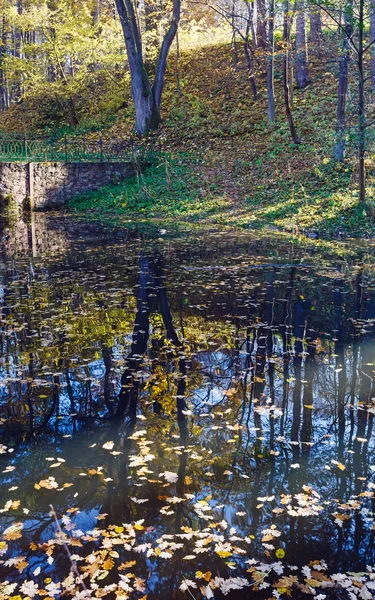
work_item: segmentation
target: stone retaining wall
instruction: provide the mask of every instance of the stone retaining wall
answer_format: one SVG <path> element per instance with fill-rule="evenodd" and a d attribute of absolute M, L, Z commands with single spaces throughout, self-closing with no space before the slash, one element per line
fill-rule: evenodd
<path fill-rule="evenodd" d="M 134 164 L 127 162 L 107 162 L 61 163 L 0 163 L 0 196 L 3 202 L 12 203 L 18 207 L 22 207 L 29 202 L 34 210 L 45 210 L 62 206 L 79 193 L 97 190 L 104 186 L 114 184 L 131 177 L 135 174 Z"/>

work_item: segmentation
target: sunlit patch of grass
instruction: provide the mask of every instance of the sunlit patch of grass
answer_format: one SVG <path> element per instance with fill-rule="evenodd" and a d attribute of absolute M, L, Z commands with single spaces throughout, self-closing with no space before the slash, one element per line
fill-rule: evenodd
<path fill-rule="evenodd" d="M 154 218 L 166 217 L 196 220 L 201 220 L 224 209 L 230 208 L 230 201 L 226 198 L 212 194 L 209 188 L 199 187 L 198 182 L 194 174 L 194 165 L 190 164 L 186 157 L 165 157 L 147 168 L 135 177 L 119 184 L 103 188 L 98 191 L 81 194 L 75 197 L 70 204 L 71 208 L 78 211 L 100 212 L 103 216 L 112 217 L 137 216 L 141 217 Z"/>

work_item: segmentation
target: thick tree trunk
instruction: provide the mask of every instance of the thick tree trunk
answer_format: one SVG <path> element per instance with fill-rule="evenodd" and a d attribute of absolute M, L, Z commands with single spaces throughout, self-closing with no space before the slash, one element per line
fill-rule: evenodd
<path fill-rule="evenodd" d="M 141 37 L 138 24 L 133 5 L 131 0 L 115 0 L 125 40 L 127 54 L 131 76 L 132 95 L 136 114 L 136 130 L 141 135 L 147 134 L 149 130 L 157 127 L 160 121 L 160 115 L 156 105 L 152 88 L 144 65 L 142 51 Z"/>
<path fill-rule="evenodd" d="M 274 28 L 275 6 L 275 0 L 270 0 L 269 5 L 268 34 L 268 50 L 267 73 L 267 90 L 268 112 L 268 122 L 272 124 L 275 120 L 275 105 L 274 82 Z"/>
<path fill-rule="evenodd" d="M 134 103 L 136 116 L 136 131 L 141 135 L 145 135 L 151 130 L 157 129 L 160 123 L 160 112 L 156 105 L 154 95 L 146 72 L 143 68 L 140 74 L 138 71 L 132 78 L 132 95 Z"/>
<path fill-rule="evenodd" d="M 290 105 L 289 78 L 290 41 L 289 12 L 289 2 L 286 0 L 284 7 L 283 37 L 284 46 L 283 65 L 283 82 L 284 104 L 292 141 L 296 144 L 300 144 L 301 141 L 297 134 Z"/>
<path fill-rule="evenodd" d="M 317 48 L 319 53 L 321 44 L 322 32 L 322 25 L 321 12 L 320 8 L 316 7 L 310 7 L 309 10 L 310 32 L 310 36 L 309 38 L 313 48 Z"/>
<path fill-rule="evenodd" d="M 266 4 L 265 0 L 256 0 L 257 4 L 257 46 L 266 49 L 267 47 L 267 31 Z"/>
<path fill-rule="evenodd" d="M 337 110 L 336 143 L 334 151 L 334 159 L 338 161 L 344 161 L 345 152 L 346 120 L 346 105 L 348 85 L 349 73 L 350 51 L 349 46 L 349 38 L 352 32 L 352 0 L 348 0 L 345 10 L 345 31 L 343 35 L 342 50 L 339 62 L 339 74 L 338 89 Z"/>
<path fill-rule="evenodd" d="M 160 106 L 168 55 L 177 31 L 180 18 L 180 0 L 174 0 L 171 21 L 162 43 L 156 66 L 154 83 L 152 87 L 144 64 L 141 35 L 138 20 L 132 0 L 115 0 L 124 36 L 131 77 L 132 93 L 136 114 L 136 130 L 141 135 L 147 134 L 150 130 L 157 129 L 160 123 Z"/>
<path fill-rule="evenodd" d="M 297 86 L 300 90 L 307 86 L 309 81 L 308 76 L 308 55 L 307 48 L 306 29 L 305 6 L 304 1 L 300 0 L 297 6 L 296 29 L 296 78 Z"/>

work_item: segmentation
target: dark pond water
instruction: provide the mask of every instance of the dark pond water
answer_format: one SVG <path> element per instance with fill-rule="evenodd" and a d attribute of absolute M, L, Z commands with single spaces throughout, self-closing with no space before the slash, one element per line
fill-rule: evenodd
<path fill-rule="evenodd" d="M 0 598 L 160 598 L 312 598 L 373 598 L 375 594 L 375 464 L 373 431 L 375 408 L 375 274 L 372 247 L 346 248 L 339 253 L 324 248 L 295 246 L 292 241 L 261 237 L 249 233 L 209 232 L 176 237 L 133 230 L 114 230 L 56 215 L 36 215 L 32 222 L 0 223 L 0 482 Z"/>

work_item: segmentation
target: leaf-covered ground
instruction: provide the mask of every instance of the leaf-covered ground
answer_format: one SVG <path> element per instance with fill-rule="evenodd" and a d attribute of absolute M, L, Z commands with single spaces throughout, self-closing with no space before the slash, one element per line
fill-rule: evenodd
<path fill-rule="evenodd" d="M 304 90 L 294 92 L 294 116 L 302 144 L 296 148 L 291 142 L 282 102 L 280 77 L 281 55 L 276 60 L 277 119 L 274 126 L 268 127 L 264 67 L 260 56 L 255 62 L 260 91 L 259 101 L 253 102 L 242 47 L 238 48 L 239 62 L 235 65 L 233 50 L 229 44 L 206 46 L 183 53 L 179 62 L 179 92 L 176 88 L 175 60 L 171 57 L 163 103 L 164 123 L 160 134 L 165 155 L 156 169 L 132 186 L 120 186 L 80 199 L 79 206 L 126 216 L 145 213 L 161 217 L 183 218 L 251 227 L 273 226 L 297 233 L 307 231 L 318 235 L 368 237 L 374 234 L 373 178 L 374 166 L 371 151 L 367 155 L 367 183 L 368 205 L 364 212 L 357 207 L 357 172 L 354 137 L 349 144 L 347 163 L 336 165 L 331 160 L 335 136 L 337 64 L 333 59 L 335 40 L 326 38 L 321 57 L 310 51 L 310 85 Z M 81 101 L 86 104 L 88 116 L 75 132 L 94 136 L 99 125 L 116 138 L 132 134 L 134 116 L 127 83 L 122 84 L 122 95 L 107 82 L 101 87 L 100 80 L 96 85 L 101 92 L 93 96 L 91 87 Z M 19 129 L 20 121 L 26 120 L 31 128 L 43 126 L 36 114 L 43 103 L 43 98 L 30 98 L 1 116 L 3 128 Z M 70 128 L 61 128 L 55 123 L 54 132 L 74 134 Z M 109 117 L 103 120 L 105 102 Z M 121 108 L 121 99 L 129 104 Z"/>

